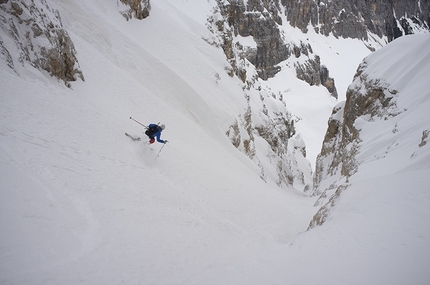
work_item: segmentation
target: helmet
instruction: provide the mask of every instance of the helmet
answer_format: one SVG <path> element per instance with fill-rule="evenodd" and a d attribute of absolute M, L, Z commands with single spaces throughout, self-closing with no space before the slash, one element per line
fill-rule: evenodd
<path fill-rule="evenodd" d="M 163 124 L 160 126 L 163 131 L 165 129 L 165 125 Z"/>

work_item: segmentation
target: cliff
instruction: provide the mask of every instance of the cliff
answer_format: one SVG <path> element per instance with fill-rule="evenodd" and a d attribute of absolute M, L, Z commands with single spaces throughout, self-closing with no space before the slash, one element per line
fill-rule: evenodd
<path fill-rule="evenodd" d="M 318 32 L 325 35 L 329 35 L 331 33 L 337 37 L 352 38 L 357 38 L 366 40 L 375 35 L 379 37 L 386 37 L 390 41 L 401 36 L 415 33 L 421 30 L 429 30 L 429 1 L 413 0 L 392 0 L 372 1 L 356 0 L 352 1 L 342 0 L 325 1 L 309 0 L 298 1 L 292 0 L 281 0 L 282 4 L 285 8 L 285 12 L 292 26 L 300 28 L 303 32 L 307 32 L 309 24 Z"/>
<path fill-rule="evenodd" d="M 44 0 L 36 2 L 32 1 L 16 1 L 2 0 L 0 3 L 0 26 L 3 32 L 0 35 L 0 58 L 6 62 L 9 68 L 14 69 L 17 73 L 18 67 L 27 64 L 44 71 L 53 76 L 65 82 L 75 81 L 79 78 L 85 80 L 80 69 L 73 42 L 67 32 L 64 28 L 58 10 L 52 8 L 51 4 Z"/>
<path fill-rule="evenodd" d="M 349 87 L 346 101 L 339 104 L 333 109 L 333 113 L 328 122 L 328 127 L 320 154 L 317 159 L 314 181 L 313 195 L 320 196 L 316 204 L 322 206 L 310 224 L 310 228 L 319 225 L 326 221 L 337 202 L 350 185 L 369 173 L 375 177 L 394 175 L 412 169 L 428 167 L 428 161 L 422 166 L 423 161 L 429 154 L 429 149 L 427 145 L 430 126 L 430 122 L 427 113 L 429 106 L 430 90 L 426 78 L 429 72 L 430 53 L 427 48 L 430 43 L 430 35 L 410 35 L 396 40 L 364 59 L 359 67 L 352 83 Z"/>

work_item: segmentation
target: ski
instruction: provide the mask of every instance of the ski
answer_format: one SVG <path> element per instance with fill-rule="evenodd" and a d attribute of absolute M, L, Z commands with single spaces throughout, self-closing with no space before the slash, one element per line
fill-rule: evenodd
<path fill-rule="evenodd" d="M 142 139 L 139 137 L 135 137 L 131 135 L 126 132 L 125 133 L 126 137 L 127 136 L 134 141 L 139 141 Z"/>

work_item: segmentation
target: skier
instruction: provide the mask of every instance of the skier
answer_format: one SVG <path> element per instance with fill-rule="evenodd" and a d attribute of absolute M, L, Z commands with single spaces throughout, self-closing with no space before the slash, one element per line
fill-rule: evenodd
<path fill-rule="evenodd" d="M 150 124 L 148 127 L 148 128 L 145 133 L 149 138 L 150 139 L 149 143 L 151 144 L 155 142 L 155 138 L 157 138 L 157 141 L 164 144 L 168 142 L 167 140 L 163 140 L 160 138 L 161 134 L 161 132 L 165 129 L 165 125 L 163 124 L 159 126 L 156 124 Z"/>

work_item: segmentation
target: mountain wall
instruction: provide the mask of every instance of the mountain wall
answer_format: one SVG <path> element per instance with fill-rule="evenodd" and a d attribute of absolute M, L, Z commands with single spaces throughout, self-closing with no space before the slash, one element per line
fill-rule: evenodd
<path fill-rule="evenodd" d="M 313 28 L 315 32 L 327 36 L 332 35 L 336 37 L 360 39 L 371 51 L 375 50 L 369 42 L 376 40 L 383 44 L 401 36 L 415 33 L 428 32 L 429 5 L 427 1 L 349 1 L 339 0 L 326 2 L 310 0 L 299 1 L 225 0 L 218 0 L 208 20 L 207 27 L 215 37 L 206 40 L 211 44 L 222 48 L 231 67 L 228 71 L 231 76 L 237 76 L 244 84 L 244 89 L 249 90 L 247 97 L 256 89 L 261 91 L 258 79 L 266 80 L 277 75 L 281 69 L 280 63 L 288 60 L 295 71 L 296 77 L 312 86 L 324 85 L 333 97 L 338 97 L 335 81 L 325 64 L 312 46 L 313 44 L 309 39 L 300 41 L 292 40 L 287 36 L 290 26 L 299 28 L 303 33 L 307 33 L 309 28 Z M 319 189 L 320 177 L 324 171 L 335 175 L 339 168 L 341 177 L 348 177 L 354 174 L 358 166 L 355 155 L 359 148 L 360 136 L 353 124 L 355 116 L 360 116 L 359 112 L 371 112 L 367 110 L 361 110 L 364 106 L 369 109 L 372 104 L 371 116 L 378 116 L 376 109 L 381 105 L 385 108 L 392 108 L 391 98 L 396 90 L 386 90 L 380 86 L 372 86 L 373 82 L 365 84 L 371 92 L 370 98 L 362 102 L 355 100 L 353 94 L 348 94 L 348 103 L 361 108 L 338 106 L 331 119 L 322 154 L 328 153 L 329 145 L 338 142 L 336 157 L 325 170 L 321 170 L 323 162 L 317 163 L 317 171 L 315 178 L 316 189 Z M 234 145 L 238 146 L 243 143 L 245 152 L 252 158 L 255 152 L 253 145 L 255 136 L 266 138 L 259 130 L 266 129 L 276 130 L 273 123 L 257 125 L 250 119 L 232 126 L 228 133 Z M 253 118 L 250 114 L 262 111 L 251 107 L 243 114 L 243 118 Z M 239 136 L 239 127 L 246 130 L 247 136 Z M 288 149 L 286 139 L 279 149 Z M 341 119 L 344 108 L 348 108 L 346 117 Z M 278 132 L 271 135 L 281 141 Z M 293 167 L 282 167 L 290 173 Z M 243 44 L 245 38 L 254 42 Z M 286 116 L 285 122 L 291 121 L 291 117 Z M 267 142 L 273 146 L 273 138 Z M 292 182 L 292 178 L 283 180 Z M 295 165 L 289 161 L 287 165 Z M 274 121 L 272 116 L 269 121 Z"/>
<path fill-rule="evenodd" d="M 217 0 L 217 6 L 214 10 L 214 17 L 209 18 L 209 22 L 216 26 L 212 30 L 219 33 L 221 39 L 220 43 L 236 74 L 245 82 L 245 72 L 234 59 L 234 37 L 239 35 L 243 37 L 252 36 L 256 43 L 256 48 L 244 50 L 241 58 L 247 58 L 257 69 L 259 77 L 265 80 L 275 75 L 279 70 L 277 64 L 293 56 L 298 57 L 302 52 L 310 57 L 305 69 L 302 64 L 297 64 L 298 77 L 312 85 L 322 84 L 328 88 L 330 92 L 334 92 L 334 81 L 319 80 L 325 75 L 321 70 L 321 64 L 313 53 L 310 43 L 294 43 L 286 41 L 283 28 L 287 24 L 300 29 L 306 34 L 311 26 L 316 32 L 327 36 L 331 34 L 337 37 L 361 39 L 365 42 L 375 37 L 384 38 L 389 42 L 398 37 L 405 35 L 429 31 L 429 1 L 413 0 L 394 0 L 371 1 L 357 0 L 353 1 L 339 0 L 329 1 L 305 0 L 301 1 L 291 0 L 270 1 L 254 0 Z M 303 76 L 304 68 L 308 76 Z"/>
<path fill-rule="evenodd" d="M 289 42 L 285 40 L 285 32 L 283 26 L 286 22 L 283 13 L 284 9 L 279 1 L 263 1 L 259 0 L 245 1 L 223 1 L 219 0 L 208 20 L 208 29 L 216 35 L 217 40 L 211 43 L 223 49 L 232 67 L 232 73 L 239 77 L 243 82 L 256 80 L 246 74 L 245 58 L 256 68 L 259 78 L 266 80 L 276 75 L 280 70 L 279 63 L 290 58 L 297 59 L 294 64 L 298 78 L 305 81 L 310 85 L 324 85 L 334 97 L 338 97 L 333 78 L 329 78 L 329 72 L 320 61 L 318 55 L 314 54 L 312 47 L 308 42 Z M 251 37 L 256 42 L 254 47 L 245 47 L 236 40 L 239 37 Z M 298 59 L 305 56 L 305 61 Z"/>
<path fill-rule="evenodd" d="M 2 0 L 0 3 L 0 26 L 3 32 L 0 35 L 0 58 L 6 62 L 9 67 L 17 71 L 17 65 L 23 66 L 29 64 L 36 68 L 46 71 L 52 76 L 66 82 L 74 81 L 79 78 L 84 80 L 83 74 L 80 69 L 73 42 L 63 26 L 59 12 L 44 0 L 36 1 L 16 1 Z"/>
<path fill-rule="evenodd" d="M 292 0 L 281 0 L 282 5 L 285 7 L 285 12 L 289 21 L 292 26 L 300 28 L 303 32 L 307 32 L 309 24 L 314 28 L 316 32 L 326 35 L 331 33 L 337 37 L 352 38 L 358 38 L 366 41 L 373 34 L 379 37 L 386 37 L 390 41 L 401 36 L 415 33 L 421 30 L 429 30 L 429 8 L 430 2 L 427 0 L 384 0 L 374 1 L 356 0 L 352 1 L 346 0 L 335 0 L 331 1 L 309 0 L 298 1 Z"/>
<path fill-rule="evenodd" d="M 283 39 L 281 26 L 282 20 L 279 13 L 280 9 L 279 2 L 263 2 L 258 0 L 245 2 L 241 1 L 217 1 L 217 6 L 213 9 L 206 26 L 214 36 L 206 39 L 207 43 L 223 49 L 230 66 L 226 70 L 230 76 L 239 78 L 243 85 L 243 94 L 248 106 L 235 120 L 226 133 L 233 145 L 243 152 L 259 166 L 261 170 L 260 177 L 267 182 L 268 173 L 275 173 L 275 180 L 278 186 L 287 185 L 294 185 L 301 190 L 309 189 L 310 181 L 305 178 L 311 176 L 311 168 L 309 162 L 306 163 L 306 147 L 300 136 L 295 137 L 294 117 L 286 107 L 286 103 L 281 93 L 273 91 L 260 81 L 275 76 L 281 69 L 277 64 L 291 57 L 296 58 L 296 68 L 301 79 L 306 81 L 311 85 L 319 85 L 323 82 L 329 82 L 328 69 L 323 80 L 320 76 L 321 65 L 318 56 L 314 55 L 310 45 L 303 43 L 286 45 Z M 240 43 L 243 38 L 251 39 L 256 44 L 251 47 Z M 332 80 L 331 90 L 335 95 L 336 89 Z"/>
<path fill-rule="evenodd" d="M 346 101 L 338 104 L 334 109 L 329 121 L 321 152 L 318 156 L 314 176 L 314 186 L 312 194 L 319 197 L 316 206 L 322 206 L 310 224 L 310 228 L 322 224 L 329 218 L 331 211 L 342 194 L 352 184 L 351 180 L 356 181 L 366 173 L 372 176 L 387 176 L 407 170 L 429 167 L 428 162 L 429 149 L 427 145 L 430 126 L 427 111 L 429 104 L 429 85 L 426 78 L 429 72 L 430 53 L 427 47 L 430 43 L 430 37 L 427 33 L 423 35 L 409 35 L 396 40 L 364 59 L 358 68 L 352 84 L 348 88 Z M 421 161 L 427 159 L 427 163 L 423 165 Z"/>

